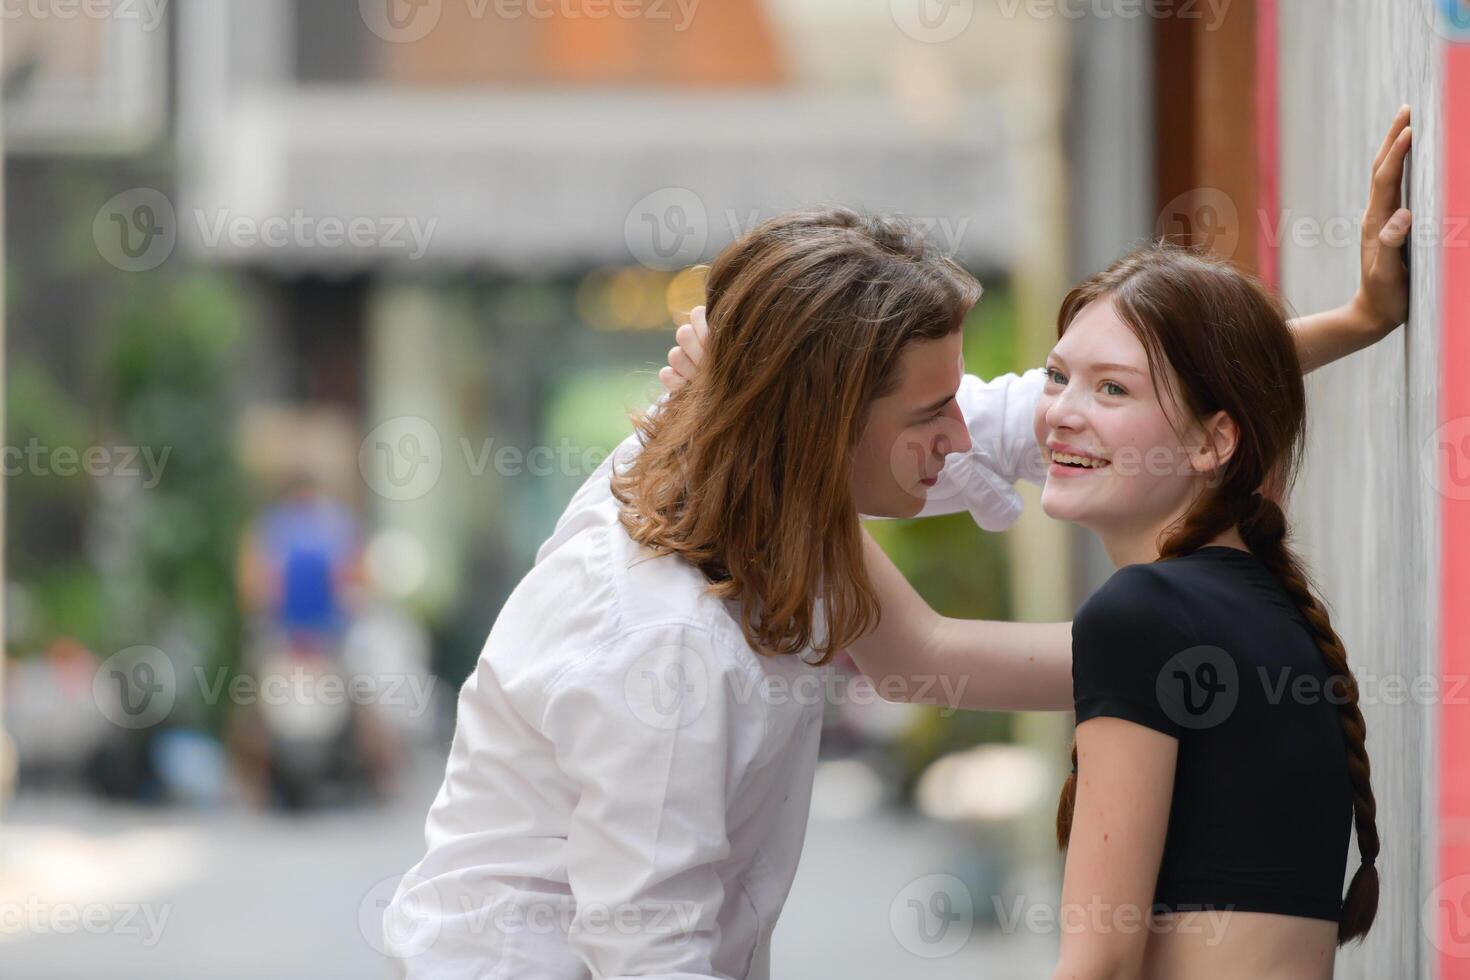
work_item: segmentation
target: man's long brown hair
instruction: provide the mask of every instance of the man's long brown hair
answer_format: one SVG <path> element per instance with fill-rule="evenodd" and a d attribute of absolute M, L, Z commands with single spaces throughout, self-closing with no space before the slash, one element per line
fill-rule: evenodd
<path fill-rule="evenodd" d="M 831 207 L 796 211 L 764 222 L 720 252 L 710 271 L 705 294 L 710 336 L 702 371 L 658 408 L 634 419 L 642 450 L 611 482 L 623 526 L 634 539 L 659 554 L 676 554 L 703 571 L 714 595 L 738 602 L 745 640 L 761 654 L 792 654 L 813 647 L 824 664 L 837 651 L 876 626 L 880 608 L 864 566 L 859 520 L 852 492 L 854 455 L 872 401 L 895 388 L 900 355 L 914 342 L 951 336 L 980 295 L 980 285 L 953 261 L 935 251 L 911 225 L 898 219 Z"/>
<path fill-rule="evenodd" d="M 1168 367 L 1180 383 L 1173 402 L 1199 420 L 1223 409 L 1239 427 L 1239 440 L 1227 463 L 1162 542 L 1159 560 L 1189 554 L 1235 526 L 1251 552 L 1272 572 L 1302 612 L 1331 675 L 1329 689 L 1336 689 L 1351 784 L 1355 825 L 1361 860 L 1344 899 L 1337 943 L 1365 936 L 1376 915 L 1380 885 L 1375 866 L 1380 846 L 1358 686 L 1347 662 L 1345 649 L 1297 556 L 1288 545 L 1288 524 L 1280 505 L 1300 463 L 1305 427 L 1305 389 L 1301 366 L 1282 305 L 1267 289 L 1226 262 L 1161 243 L 1137 251 L 1075 287 L 1064 300 L 1058 319 L 1058 337 L 1091 302 L 1105 298 L 1144 345 L 1155 384 L 1171 385 Z M 1063 789 L 1056 819 L 1059 846 L 1068 845 L 1075 803 L 1077 751 L 1072 749 L 1073 772 Z"/>

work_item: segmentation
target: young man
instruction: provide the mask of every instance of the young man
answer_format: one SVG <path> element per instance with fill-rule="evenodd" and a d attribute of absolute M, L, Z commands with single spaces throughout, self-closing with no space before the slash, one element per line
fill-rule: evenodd
<path fill-rule="evenodd" d="M 879 598 L 908 588 L 860 528 L 859 515 L 905 517 L 937 510 L 969 509 L 986 528 L 1004 527 L 1019 510 L 1010 484 L 1026 473 L 1037 372 L 984 383 L 962 376 L 960 325 L 980 293 L 977 283 L 901 223 L 836 208 L 794 213 L 764 223 L 720 254 L 708 280 L 708 356 L 693 382 L 675 391 L 580 489 L 496 621 L 476 669 L 461 691 L 457 726 L 444 781 L 426 823 L 427 854 L 403 879 L 385 917 L 385 940 L 404 976 L 431 978 L 767 978 L 770 937 L 794 876 L 803 840 L 822 713 L 822 665 L 845 646 L 877 680 L 890 675 L 913 698 L 940 672 L 962 682 L 950 690 L 958 706 L 1066 709 L 1071 703 L 1069 624 L 963 623 L 936 618 L 911 591 L 879 609 Z M 1299 323 L 1315 364 L 1365 345 L 1389 330 L 1379 301 Z"/>

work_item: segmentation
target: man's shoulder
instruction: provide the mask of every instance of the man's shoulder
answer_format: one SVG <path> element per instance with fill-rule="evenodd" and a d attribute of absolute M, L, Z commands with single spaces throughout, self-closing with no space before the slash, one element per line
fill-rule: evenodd
<path fill-rule="evenodd" d="M 499 672 L 548 680 L 569 670 L 583 670 L 598 662 L 607 666 L 621 658 L 637 657 L 643 648 L 686 642 L 703 650 L 714 664 L 753 660 L 755 654 L 744 644 L 736 605 L 710 593 L 708 581 L 700 570 L 676 555 L 660 555 L 634 541 L 617 518 L 615 503 L 590 504 L 591 493 L 571 520 L 564 517 L 554 537 L 502 607 L 485 650 Z"/>
<path fill-rule="evenodd" d="M 626 438 L 597 466 L 575 493 L 561 514 L 552 533 L 537 550 L 536 561 L 538 565 L 582 534 L 619 524 L 619 505 L 612 493 L 611 483 L 615 468 L 622 469 L 636 455 L 640 447 L 636 434 Z"/>
<path fill-rule="evenodd" d="M 533 575 L 546 581 L 553 592 L 560 591 L 563 601 L 572 605 L 610 603 L 609 615 L 616 619 L 616 631 L 635 632 L 659 623 L 688 622 L 715 634 L 722 642 L 730 642 L 732 624 L 735 638 L 739 638 L 737 605 L 711 594 L 708 580 L 701 570 L 676 555 L 661 555 L 635 541 L 622 524 L 620 504 L 610 490 L 614 471 L 624 469 L 641 449 L 636 433 L 623 441 L 584 483 L 561 516 L 555 531 L 540 548 Z M 606 590 L 586 587 L 593 583 L 610 587 Z"/>
<path fill-rule="evenodd" d="M 560 692 L 589 688 L 620 690 L 650 676 L 664 677 L 674 666 L 693 682 L 712 686 L 727 678 L 743 689 L 760 679 L 755 653 L 745 645 L 739 629 L 713 596 L 705 596 L 702 577 L 679 558 L 645 554 L 629 559 L 626 536 L 611 528 L 589 535 L 536 566 L 508 600 L 488 639 L 481 658 L 503 687 L 541 705 Z"/>

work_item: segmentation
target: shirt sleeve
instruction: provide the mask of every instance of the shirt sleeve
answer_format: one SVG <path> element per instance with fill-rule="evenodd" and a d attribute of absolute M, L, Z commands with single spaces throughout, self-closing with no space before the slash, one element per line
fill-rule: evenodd
<path fill-rule="evenodd" d="M 1045 480 L 1045 464 L 1035 436 L 1034 421 L 1036 405 L 1045 382 L 1045 371 L 1039 368 L 1020 374 L 1011 373 L 986 381 L 972 375 L 965 375 L 955 396 L 973 441 L 970 452 L 950 455 L 918 516 L 924 517 L 968 511 L 983 529 L 1002 530 L 1014 522 L 1024 507 L 1013 485 L 1021 478 L 1039 484 Z"/>
<path fill-rule="evenodd" d="M 571 816 L 566 845 L 567 874 L 577 908 L 568 934 L 573 949 L 597 978 L 633 977 L 684 980 L 714 977 L 712 961 L 719 939 L 718 915 L 727 897 L 716 865 L 728 857 L 727 809 L 766 725 L 760 700 L 750 686 L 758 674 L 727 654 L 718 654 L 704 630 L 679 624 L 639 630 L 556 683 L 548 699 L 543 731 L 553 742 L 559 766 L 580 786 L 580 797 Z"/>
<path fill-rule="evenodd" d="M 1102 715 L 1124 719 L 1178 738 L 1189 720 L 1175 674 L 1190 666 L 1191 652 L 1204 649 L 1195 644 L 1184 620 L 1180 599 L 1155 568 L 1143 564 L 1122 567 L 1082 605 L 1073 621 L 1073 678 L 1076 724 Z"/>

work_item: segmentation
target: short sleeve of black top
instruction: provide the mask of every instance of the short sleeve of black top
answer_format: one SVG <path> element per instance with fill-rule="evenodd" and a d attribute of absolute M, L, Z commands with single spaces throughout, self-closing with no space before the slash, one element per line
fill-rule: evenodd
<path fill-rule="evenodd" d="M 1170 674 L 1197 646 L 1169 579 L 1150 565 L 1132 565 L 1121 568 L 1081 607 L 1073 622 L 1073 681 L 1077 723 L 1099 716 L 1120 717 L 1177 738 L 1181 733 Z"/>
<path fill-rule="evenodd" d="M 1079 608 L 1073 623 L 1073 681 L 1077 724 L 1102 716 L 1125 719 L 1180 740 L 1168 831 L 1154 902 L 1165 910 L 1213 909 L 1267 912 L 1338 920 L 1350 836 L 1351 792 L 1340 716 L 1329 672 L 1307 623 L 1274 576 L 1248 551 L 1212 545 L 1182 557 L 1121 568 Z"/>

